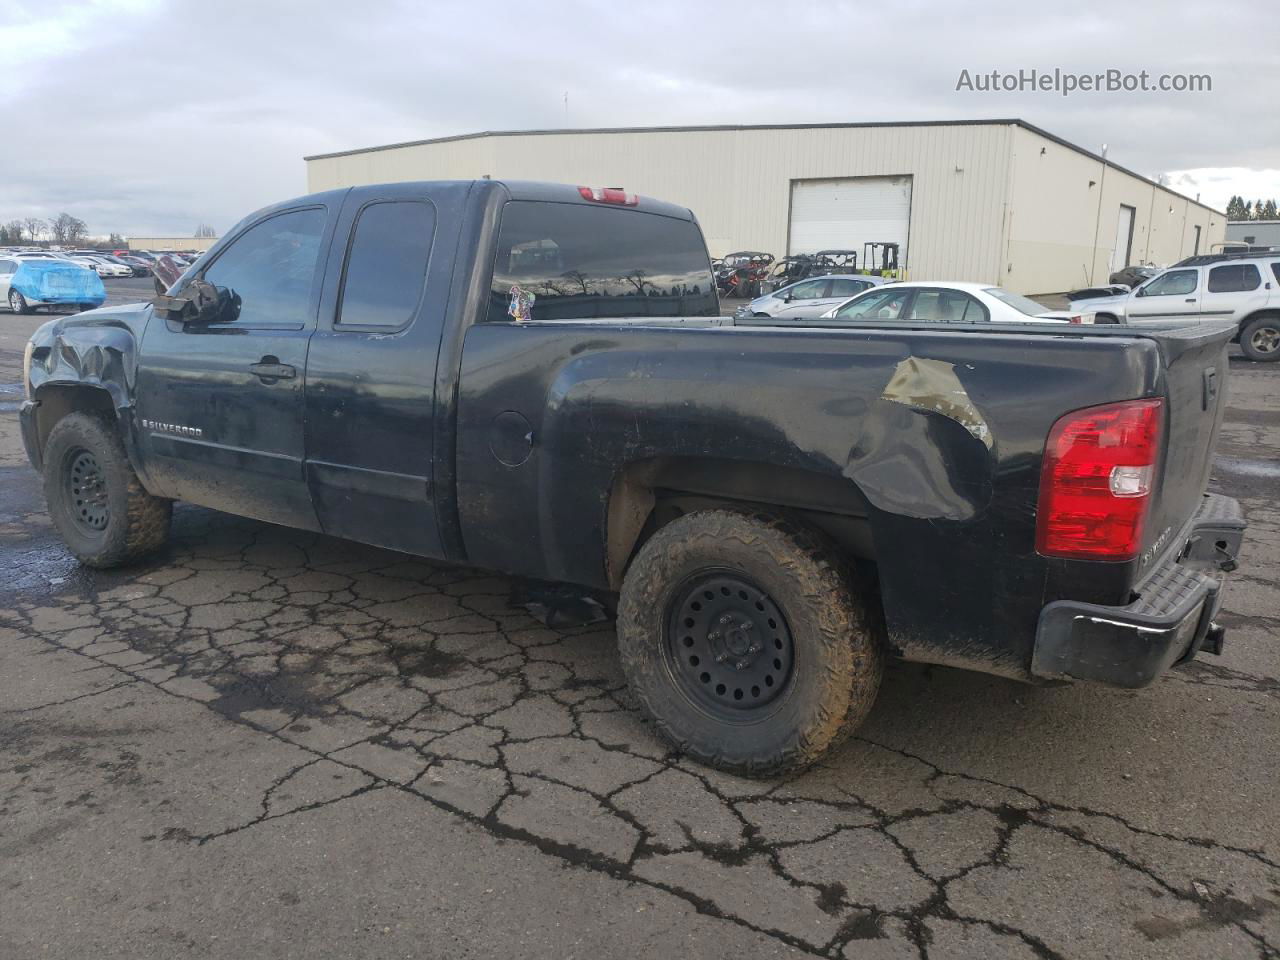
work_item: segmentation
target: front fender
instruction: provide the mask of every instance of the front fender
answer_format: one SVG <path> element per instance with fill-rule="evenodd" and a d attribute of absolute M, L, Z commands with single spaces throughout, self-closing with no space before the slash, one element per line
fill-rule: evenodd
<path fill-rule="evenodd" d="M 29 394 L 38 401 L 41 388 L 52 385 L 74 386 L 81 385 L 103 389 L 110 395 L 113 406 L 118 412 L 132 407 L 134 402 L 139 341 L 151 312 L 150 304 L 137 304 L 124 307 L 100 309 L 52 320 L 38 328 L 31 338 L 31 362 L 26 374 Z"/>

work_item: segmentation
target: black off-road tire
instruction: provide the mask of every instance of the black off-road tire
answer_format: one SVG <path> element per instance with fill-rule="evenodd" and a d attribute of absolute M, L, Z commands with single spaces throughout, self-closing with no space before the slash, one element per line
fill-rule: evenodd
<path fill-rule="evenodd" d="M 74 412 L 61 419 L 52 430 L 44 450 L 44 490 L 50 515 L 67 548 L 82 563 L 99 569 L 124 565 L 160 547 L 167 539 L 172 510 L 172 501 L 147 494 L 133 469 L 116 427 L 99 416 Z M 91 491 L 75 477 L 77 470 L 82 478 L 88 463 L 99 479 L 90 481 Z"/>
<path fill-rule="evenodd" d="M 884 650 L 880 620 L 857 589 L 854 577 L 822 537 L 776 516 L 718 509 L 690 513 L 662 527 L 640 550 L 623 579 L 617 625 L 621 662 L 633 693 L 661 733 L 683 753 L 704 764 L 741 775 L 770 776 L 805 767 L 845 740 L 867 715 L 875 699 L 883 669 Z M 774 699 L 760 707 L 743 707 L 741 691 L 727 689 L 721 710 L 695 666 L 686 672 L 684 656 L 715 654 L 710 631 L 703 637 L 679 636 L 693 620 L 681 620 L 691 588 L 698 599 L 720 594 L 710 576 L 745 584 L 743 609 L 761 608 L 780 615 L 792 649 L 788 675 L 763 694 Z M 778 638 L 763 623 L 768 657 Z M 725 666 L 717 654 L 712 670 L 743 669 L 734 661 Z M 687 627 L 687 633 L 698 634 L 702 625 Z M 714 589 L 699 593 L 704 582 Z M 710 630 L 723 620 L 710 619 Z"/>
<path fill-rule="evenodd" d="M 1241 331 L 1239 341 L 1242 351 L 1247 358 L 1256 362 L 1272 362 L 1280 360 L 1280 316 L 1265 315 L 1249 321 Z"/>

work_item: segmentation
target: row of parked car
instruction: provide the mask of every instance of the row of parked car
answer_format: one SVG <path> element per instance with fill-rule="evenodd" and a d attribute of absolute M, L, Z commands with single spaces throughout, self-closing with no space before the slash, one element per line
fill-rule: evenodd
<path fill-rule="evenodd" d="M 899 282 L 883 276 L 859 274 L 835 274 L 804 279 L 769 292 L 739 307 L 734 314 L 735 320 L 768 319 L 772 322 L 814 320 L 894 320 L 965 323 L 980 322 L 1039 323 L 1094 323 L 1093 314 L 1086 310 L 1053 310 L 1034 300 L 990 284 L 959 282 Z"/>
<path fill-rule="evenodd" d="M 1087 324 L 1194 323 L 1230 319 L 1237 324 L 1237 339 L 1246 358 L 1257 361 L 1280 361 L 1280 250 L 1237 252 L 1192 256 L 1164 270 L 1147 265 L 1116 272 L 1111 285 L 1081 289 L 1068 294 L 1069 310 L 1052 310 L 1030 298 L 987 284 L 952 282 L 899 282 L 881 275 L 837 273 L 801 279 L 765 293 L 736 308 L 736 321 L 885 320 L 960 322 L 1043 322 Z"/>
<path fill-rule="evenodd" d="M 49 250 L 33 248 L 0 248 L 0 256 L 10 256 L 22 259 L 57 259 L 66 260 L 92 270 L 101 278 L 146 277 L 153 275 L 157 263 L 163 257 L 168 257 L 177 265 L 184 269 L 198 257 L 198 252 L 159 252 L 124 250 L 105 251 L 88 249 L 70 250 Z"/>
<path fill-rule="evenodd" d="M 60 251 L 25 248 L 0 248 L 0 303 L 6 304 L 12 313 L 25 314 L 38 308 L 69 307 L 80 310 L 93 309 L 105 301 L 106 293 L 101 279 L 156 276 L 167 287 L 199 257 L 197 253 L 180 254 L 168 252 L 122 251 L 111 253 L 81 250 Z"/>

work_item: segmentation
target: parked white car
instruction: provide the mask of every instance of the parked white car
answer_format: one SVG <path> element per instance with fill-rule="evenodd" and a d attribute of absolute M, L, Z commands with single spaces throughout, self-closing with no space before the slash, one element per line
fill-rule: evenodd
<path fill-rule="evenodd" d="M 90 255 L 71 255 L 68 259 L 94 270 L 101 277 L 129 277 L 133 275 L 132 269 L 123 264 L 114 263 L 101 257 Z"/>
<path fill-rule="evenodd" d="M 1228 254 L 1214 254 L 1191 257 L 1165 270 L 1127 294 L 1080 301 L 1081 306 L 1094 312 L 1099 323 L 1127 323 L 1131 324 L 1233 320 L 1238 324 L 1238 340 L 1245 356 L 1254 361 L 1280 361 L 1280 251 Z"/>
<path fill-rule="evenodd" d="M 735 310 L 734 318 L 769 317 L 816 318 L 849 298 L 888 281 L 880 276 L 852 274 L 833 274 L 799 280 L 755 299 Z"/>
<path fill-rule="evenodd" d="M 824 319 L 873 321 L 892 320 L 967 323 L 998 322 L 1017 323 L 1093 323 L 1093 313 L 1079 310 L 1063 311 L 1052 310 L 1029 298 L 991 285 L 968 282 L 903 282 L 879 287 L 856 296 L 822 315 Z"/>

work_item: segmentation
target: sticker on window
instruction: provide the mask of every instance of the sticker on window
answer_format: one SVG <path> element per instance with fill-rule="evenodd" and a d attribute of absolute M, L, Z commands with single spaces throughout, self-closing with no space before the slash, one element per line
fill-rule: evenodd
<path fill-rule="evenodd" d="M 536 298 L 535 294 L 525 291 L 518 285 L 512 285 L 510 289 L 510 298 L 508 310 L 508 314 L 518 322 L 530 321 L 532 317 L 532 309 Z"/>

